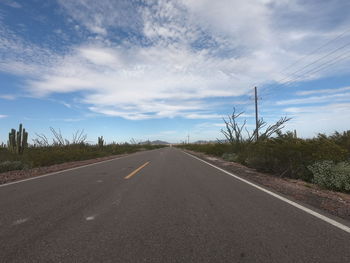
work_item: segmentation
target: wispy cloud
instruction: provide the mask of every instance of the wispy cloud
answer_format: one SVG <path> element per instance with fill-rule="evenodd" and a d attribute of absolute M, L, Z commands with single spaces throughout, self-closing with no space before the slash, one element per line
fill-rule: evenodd
<path fill-rule="evenodd" d="M 225 127 L 225 123 L 223 122 L 219 123 L 203 122 L 205 123 L 200 123 L 196 125 L 196 128 L 213 128 L 218 127 L 222 128 Z"/>
<path fill-rule="evenodd" d="M 53 119 L 49 119 L 49 121 L 54 122 L 78 122 L 84 120 L 83 118 L 55 118 Z"/>
<path fill-rule="evenodd" d="M 333 103 L 325 105 L 310 106 L 296 107 L 292 107 L 284 109 L 284 112 L 288 113 L 293 119 L 286 125 L 288 129 L 292 130 L 296 129 L 299 133 L 305 136 L 312 136 L 316 135 L 311 131 L 315 131 L 325 133 L 331 133 L 337 130 L 348 130 L 350 125 L 350 119 L 346 117 L 350 115 L 350 103 Z M 312 125 L 312 128 L 309 126 Z"/>
<path fill-rule="evenodd" d="M 109 30 L 117 28 L 131 29 L 135 30 L 141 26 L 140 11 L 135 1 L 121 0 L 116 1 L 112 0 L 95 1 L 93 0 L 77 0 L 73 1 L 67 0 L 57 0 L 61 5 L 74 20 L 85 27 L 93 33 L 106 36 Z"/>
<path fill-rule="evenodd" d="M 325 89 L 310 90 L 300 91 L 296 93 L 296 94 L 300 96 L 316 94 L 329 94 L 342 92 L 346 91 L 350 91 L 350 87 L 343 87 L 343 88 Z"/>
<path fill-rule="evenodd" d="M 336 94 L 328 95 L 315 96 L 297 99 L 293 99 L 277 101 L 276 104 L 278 105 L 282 105 L 301 104 L 305 104 L 322 103 L 331 101 L 335 102 L 336 101 L 346 101 L 350 100 L 350 93 L 340 93 Z"/>
<path fill-rule="evenodd" d="M 36 97 L 48 97 L 64 93 L 74 94 L 76 100 L 92 112 L 110 116 L 116 116 L 132 120 L 180 117 L 191 119 L 212 119 L 222 117 L 215 113 L 215 107 L 207 102 L 211 99 L 222 97 L 238 97 L 249 93 L 254 83 L 268 83 L 277 81 L 284 75 L 279 70 L 305 54 L 305 46 L 320 42 L 339 32 L 349 21 L 345 19 L 342 23 L 325 28 L 327 18 L 339 11 L 327 9 L 327 2 L 323 3 L 322 15 L 317 21 L 318 34 L 310 34 L 316 30 L 305 26 L 297 19 L 292 20 L 290 16 L 299 17 L 308 21 L 308 11 L 315 7 L 311 4 L 284 0 L 252 1 L 225 0 L 217 2 L 206 0 L 159 0 L 137 5 L 136 1 L 119 1 L 105 0 L 97 2 L 90 0 L 79 0 L 75 1 L 59 0 L 60 4 L 77 32 L 83 28 L 92 34 L 81 40 L 79 44 L 67 47 L 67 51 L 59 53 L 53 48 L 44 48 L 23 39 L 0 24 L 0 50 L 2 57 L 0 64 L 0 70 L 25 77 L 27 81 L 25 91 Z M 324 102 L 327 96 L 316 96 L 310 98 L 280 101 L 277 105 Z M 280 16 L 286 8 L 290 11 L 289 16 Z M 332 98 L 339 100 L 343 99 L 339 93 Z M 298 95 L 311 95 L 313 91 L 307 91 Z M 332 94 L 324 90 L 322 94 Z"/>
<path fill-rule="evenodd" d="M 1 3 L 14 8 L 21 8 L 22 6 L 22 5 L 15 1 L 11 0 L 2 0 L 0 4 L 1 4 Z"/>
<path fill-rule="evenodd" d="M 0 99 L 10 100 L 14 100 L 16 97 L 16 95 L 8 94 L 1 94 L 0 97 Z"/>
<path fill-rule="evenodd" d="M 0 119 L 3 118 L 7 118 L 9 116 L 1 114 L 0 115 Z"/>

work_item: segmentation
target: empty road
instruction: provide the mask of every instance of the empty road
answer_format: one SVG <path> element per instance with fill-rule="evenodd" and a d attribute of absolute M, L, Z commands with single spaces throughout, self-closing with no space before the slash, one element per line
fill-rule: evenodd
<path fill-rule="evenodd" d="M 229 175 L 174 148 L 162 149 L 138 153 L 122 158 L 27 181 L 0 186 L 0 262 L 194 262 L 350 262 L 350 234 L 345 231 Z"/>

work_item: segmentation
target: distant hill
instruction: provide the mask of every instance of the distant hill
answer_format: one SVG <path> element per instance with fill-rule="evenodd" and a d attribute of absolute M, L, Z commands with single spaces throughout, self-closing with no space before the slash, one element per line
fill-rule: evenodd
<path fill-rule="evenodd" d="M 144 144 L 159 145 L 169 145 L 170 143 L 165 141 L 157 140 L 153 141 L 148 141 L 140 142 L 140 144 Z"/>
<path fill-rule="evenodd" d="M 166 145 L 171 144 L 169 142 L 158 140 L 154 140 L 156 141 L 151 141 L 151 144 L 154 145 Z"/>
<path fill-rule="evenodd" d="M 208 141 L 204 140 L 199 140 L 191 143 L 196 144 L 205 144 L 214 143 L 218 143 L 218 140 L 212 140 Z M 221 141 L 224 142 L 226 141 Z"/>

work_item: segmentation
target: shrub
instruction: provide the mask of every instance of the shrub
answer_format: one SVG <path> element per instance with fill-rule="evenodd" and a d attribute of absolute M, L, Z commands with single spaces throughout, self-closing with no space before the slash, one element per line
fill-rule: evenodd
<path fill-rule="evenodd" d="M 341 134 L 336 132 L 331 136 L 320 134 L 315 138 L 311 139 L 303 139 L 297 138 L 296 133 L 288 132 L 286 133 L 278 132 L 276 137 L 263 140 L 256 142 L 241 142 L 238 148 L 235 145 L 227 143 L 215 144 L 189 144 L 179 145 L 178 147 L 190 150 L 202 152 L 220 157 L 228 161 L 238 162 L 263 172 L 272 173 L 279 176 L 305 180 L 310 182 L 314 180 L 314 174 L 308 167 L 314 164 L 328 160 L 337 164 L 331 169 L 332 173 L 340 174 L 331 182 L 336 182 L 332 187 L 335 189 L 348 189 L 349 187 L 347 182 L 349 165 L 345 162 L 350 161 L 349 157 L 350 141 L 350 130 Z M 327 186 L 331 183 L 325 183 Z"/>
<path fill-rule="evenodd" d="M 312 176 L 310 172 L 307 170 L 305 165 L 306 159 L 303 154 L 303 148 L 304 146 L 302 141 L 297 139 L 292 140 L 271 140 L 250 145 L 245 153 L 245 164 L 260 171 L 273 173 L 283 177 L 298 178 L 308 181 L 310 181 Z"/>
<path fill-rule="evenodd" d="M 37 167 L 46 166 L 67 162 L 84 160 L 107 156 L 127 153 L 131 153 L 142 150 L 149 150 L 164 147 L 164 145 L 141 145 L 119 144 L 111 144 L 100 147 L 96 145 L 78 144 L 73 144 L 69 145 L 59 146 L 30 147 L 21 155 L 19 155 L 12 153 L 6 148 L 0 148 L 0 172 L 4 172 L 12 170 Z"/>
<path fill-rule="evenodd" d="M 338 145 L 345 149 L 347 149 L 350 154 L 350 130 L 346 131 L 345 131 L 342 133 L 337 132 L 337 131 L 333 133 L 334 134 L 328 137 L 328 138 L 333 141 Z"/>
<path fill-rule="evenodd" d="M 6 172 L 14 170 L 21 170 L 25 167 L 23 163 L 19 161 L 5 161 L 0 163 L 0 173 L 2 172 Z"/>
<path fill-rule="evenodd" d="M 234 162 L 238 162 L 239 157 L 238 154 L 232 153 L 225 153 L 222 155 L 222 159 L 226 160 L 227 161 Z"/>
<path fill-rule="evenodd" d="M 331 160 L 337 162 L 343 161 L 347 160 L 348 156 L 348 151 L 337 144 L 332 140 L 329 139 L 322 136 L 318 136 L 317 138 L 313 139 L 305 140 L 305 145 L 303 148 L 303 150 L 310 161 L 325 160 Z"/>
<path fill-rule="evenodd" d="M 217 156 L 220 157 L 224 154 L 227 153 L 232 153 L 233 149 L 233 148 L 230 144 L 218 143 L 210 143 L 206 144 L 188 144 L 178 145 L 177 147 L 189 150 L 201 152 L 211 155 Z"/>
<path fill-rule="evenodd" d="M 251 167 L 264 172 L 268 172 L 276 174 L 280 176 L 292 178 L 302 179 L 306 181 L 312 181 L 313 177 L 312 173 L 306 168 L 317 161 L 330 160 L 337 162 L 344 161 L 347 159 L 347 151 L 332 141 L 322 137 L 306 140 L 282 136 L 262 142 L 260 142 L 249 145 L 246 152 L 240 154 L 246 159 L 244 163 Z"/>
<path fill-rule="evenodd" d="M 345 191 L 350 192 L 350 162 L 340 162 L 336 164 L 332 161 L 326 161 L 322 161 L 316 162 L 312 165 L 308 166 L 308 169 L 313 173 L 314 179 L 313 181 L 317 184 L 328 189 L 340 191 Z"/>

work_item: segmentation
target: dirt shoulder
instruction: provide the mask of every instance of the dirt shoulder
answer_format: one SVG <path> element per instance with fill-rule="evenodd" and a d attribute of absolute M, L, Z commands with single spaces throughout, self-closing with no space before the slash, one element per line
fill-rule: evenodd
<path fill-rule="evenodd" d="M 231 172 L 243 178 L 279 193 L 280 193 L 291 199 L 307 204 L 319 209 L 327 211 L 329 213 L 350 221 L 350 194 L 348 194 L 326 190 L 321 188 L 316 185 L 299 180 L 278 177 L 271 175 L 258 172 L 254 169 L 249 168 L 240 164 L 226 161 L 220 158 L 214 157 L 201 153 L 185 150 L 185 151 L 219 167 Z"/>
<path fill-rule="evenodd" d="M 25 170 L 18 170 L 0 173 L 0 185 L 11 182 L 25 179 L 42 175 L 55 172 L 62 171 L 68 169 L 86 165 L 100 162 L 108 160 L 116 159 L 124 156 L 131 155 L 129 154 L 123 154 L 119 155 L 114 155 L 86 160 L 69 162 L 59 164 L 43 167 L 34 168 Z"/>

